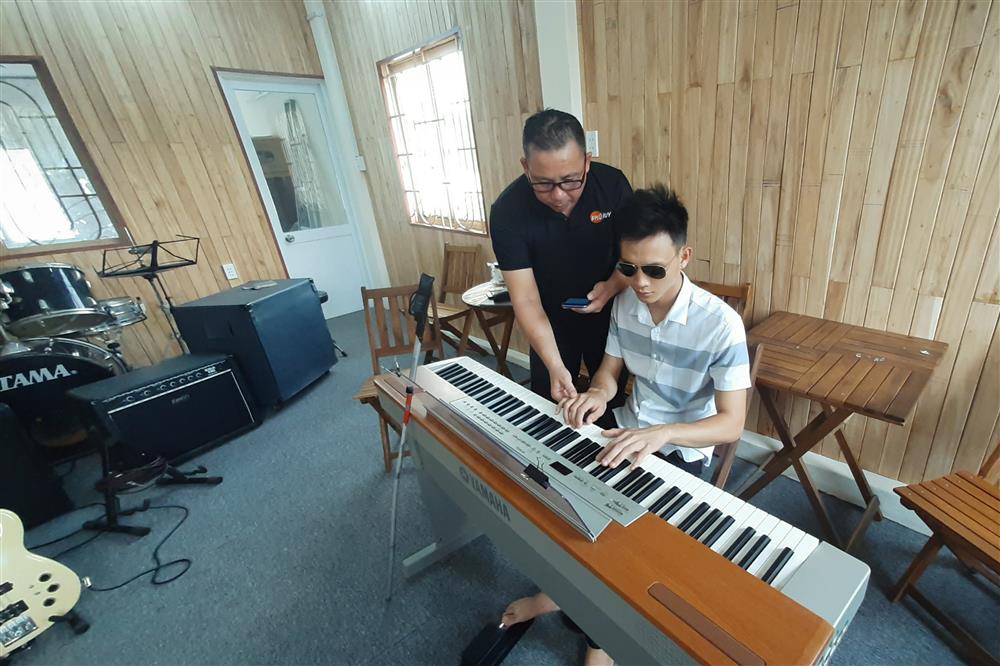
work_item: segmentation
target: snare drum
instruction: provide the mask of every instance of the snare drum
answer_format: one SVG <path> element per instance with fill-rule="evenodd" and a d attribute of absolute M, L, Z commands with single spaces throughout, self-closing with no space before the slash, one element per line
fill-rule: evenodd
<path fill-rule="evenodd" d="M 78 334 L 84 337 L 102 336 L 110 332 L 144 321 L 146 316 L 144 307 L 140 299 L 128 297 L 118 297 L 99 301 L 98 305 L 110 317 L 109 321 L 84 330 Z"/>
<path fill-rule="evenodd" d="M 19 267 L 0 272 L 0 280 L 11 293 L 10 301 L 7 308 L 0 315 L 11 334 L 23 338 L 61 336 L 104 324 L 110 319 L 110 315 L 99 307 L 98 301 L 92 296 L 91 287 L 82 270 L 75 266 L 54 263 Z"/>

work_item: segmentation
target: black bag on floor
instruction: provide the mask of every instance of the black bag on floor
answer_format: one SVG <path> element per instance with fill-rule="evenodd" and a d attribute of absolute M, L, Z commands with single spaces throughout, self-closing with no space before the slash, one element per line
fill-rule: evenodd
<path fill-rule="evenodd" d="M 505 658 L 533 623 L 534 618 L 508 627 L 492 623 L 486 625 L 476 636 L 463 651 L 461 657 L 461 666 L 497 666 L 502 663 Z"/>

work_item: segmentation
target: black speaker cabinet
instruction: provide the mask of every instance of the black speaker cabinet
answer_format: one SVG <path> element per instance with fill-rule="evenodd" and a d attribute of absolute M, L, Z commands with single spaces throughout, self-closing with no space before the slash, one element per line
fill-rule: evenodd
<path fill-rule="evenodd" d="M 0 403 L 0 507 L 11 510 L 18 515 L 26 528 L 31 528 L 70 510 L 72 506 L 60 482 L 22 429 L 19 421 L 8 404 Z"/>
<path fill-rule="evenodd" d="M 252 399 L 232 358 L 223 354 L 194 354 L 165 360 L 158 364 L 71 390 L 68 396 L 86 405 L 102 428 L 113 439 L 134 450 L 163 457 L 175 465 L 258 424 Z"/>
<path fill-rule="evenodd" d="M 309 278 L 253 282 L 175 307 L 174 314 L 179 330 L 193 353 L 219 352 L 233 355 L 241 367 L 258 405 L 269 407 L 286 401 L 324 374 L 337 362 L 332 339 L 324 318 L 317 290 Z"/>

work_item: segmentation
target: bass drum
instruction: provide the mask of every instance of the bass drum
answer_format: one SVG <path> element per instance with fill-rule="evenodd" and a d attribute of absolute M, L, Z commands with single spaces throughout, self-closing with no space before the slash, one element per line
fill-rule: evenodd
<path fill-rule="evenodd" d="M 38 338 L 21 340 L 5 345 L 0 356 L 0 401 L 10 406 L 31 438 L 41 449 L 50 462 L 59 462 L 88 453 L 95 448 L 89 441 L 81 410 L 65 395 L 68 390 L 123 373 L 125 368 L 121 361 L 108 351 L 88 342 L 61 338 Z"/>
<path fill-rule="evenodd" d="M 23 266 L 0 272 L 0 280 L 4 285 L 4 289 L 11 292 L 10 301 L 3 315 L 8 331 L 13 335 L 24 338 L 66 335 L 108 322 L 112 317 L 100 308 L 91 291 L 91 287 L 82 270 L 75 266 L 55 263 Z"/>

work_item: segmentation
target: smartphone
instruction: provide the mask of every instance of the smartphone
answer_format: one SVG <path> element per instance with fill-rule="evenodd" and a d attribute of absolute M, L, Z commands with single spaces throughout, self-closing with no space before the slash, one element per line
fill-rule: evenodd
<path fill-rule="evenodd" d="M 591 302 L 588 298 L 570 298 L 561 304 L 562 309 L 571 309 L 584 308 L 588 306 Z"/>

